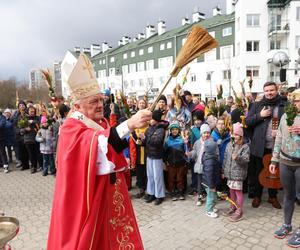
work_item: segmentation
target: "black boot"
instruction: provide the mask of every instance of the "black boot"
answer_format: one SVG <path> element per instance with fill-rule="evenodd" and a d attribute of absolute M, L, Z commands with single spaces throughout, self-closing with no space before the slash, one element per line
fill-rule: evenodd
<path fill-rule="evenodd" d="M 155 201 L 155 205 L 159 205 L 163 202 L 164 198 L 157 198 Z"/>
<path fill-rule="evenodd" d="M 148 195 L 146 199 L 145 198 L 146 202 L 146 203 L 150 203 L 156 199 L 154 195 Z"/>

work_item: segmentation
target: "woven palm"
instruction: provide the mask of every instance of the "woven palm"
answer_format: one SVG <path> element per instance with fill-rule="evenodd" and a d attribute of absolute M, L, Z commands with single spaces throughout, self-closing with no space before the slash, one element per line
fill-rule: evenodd
<path fill-rule="evenodd" d="M 218 45 L 217 41 L 204 29 L 198 25 L 194 25 L 192 28 L 191 32 L 190 32 L 184 45 L 181 49 L 177 57 L 175 62 L 175 66 L 172 72 L 171 73 L 172 77 L 176 77 L 182 68 L 196 58 L 208 51 L 214 48 Z"/>
<path fill-rule="evenodd" d="M 160 97 L 173 77 L 176 77 L 183 67 L 185 66 L 196 58 L 208 51 L 214 48 L 218 45 L 217 41 L 204 29 L 198 25 L 194 25 L 191 30 L 184 45 L 181 49 L 176 59 L 174 67 L 171 73 L 169 78 L 161 90 L 159 94 L 152 105 L 151 110 L 155 110 L 154 109 Z"/>

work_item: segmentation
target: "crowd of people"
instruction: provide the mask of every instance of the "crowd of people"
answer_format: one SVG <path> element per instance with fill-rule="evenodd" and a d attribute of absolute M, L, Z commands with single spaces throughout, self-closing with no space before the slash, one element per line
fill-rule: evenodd
<path fill-rule="evenodd" d="M 128 190 L 135 184 L 139 191 L 134 197 L 138 199 L 144 198 L 146 203 L 154 202 L 158 206 L 165 200 L 167 191 L 173 201 L 184 200 L 186 195 L 192 195 L 196 197 L 195 205 L 200 206 L 205 203 L 206 216 L 214 218 L 219 217 L 218 210 L 215 206 L 218 198 L 229 197 L 233 201 L 223 215 L 233 222 L 243 219 L 244 193 L 248 193 L 248 197 L 252 199 L 252 208 L 258 208 L 261 204 L 264 185 L 259 181 L 264 165 L 264 156 L 272 154 L 271 162 L 267 164 L 268 171 L 274 175 L 280 171 L 280 179 L 284 192 L 284 223 L 273 235 L 278 238 L 284 238 L 292 232 L 292 219 L 295 203 L 300 202 L 300 89 L 279 92 L 277 84 L 268 81 L 264 86 L 264 93 L 255 97 L 251 95 L 206 100 L 202 100 L 188 91 L 175 91 L 171 97 L 161 96 L 152 114 L 152 118 L 147 126 L 133 130 L 127 137 L 128 146 L 123 152 L 129 168 L 124 173 Z M 51 105 L 55 108 L 49 110 L 46 105 L 20 101 L 16 111 L 6 109 L 0 116 L 0 143 L 1 163 L 4 173 L 10 173 L 13 160 L 12 152 L 15 153 L 16 167 L 22 170 L 30 169 L 32 174 L 40 170 L 43 176 L 50 174 L 55 176 L 57 168 L 55 158 L 60 128 L 68 115 L 70 107 L 64 103 L 63 98 L 58 98 L 57 103 Z M 117 98 L 107 89 L 104 93 L 103 114 L 111 127 L 118 125 L 138 111 L 149 108 L 152 102 L 145 97 L 138 99 L 129 96 L 126 100 Z M 276 209 L 281 209 L 281 204 L 277 197 L 278 188 L 268 188 L 268 202 Z M 299 228 L 288 241 L 289 246 L 300 247 L 300 229 Z M 286 123 L 292 116 L 285 108 L 291 102 L 296 111 L 291 124 Z M 132 175 L 136 175 L 136 183 L 132 183 Z"/>

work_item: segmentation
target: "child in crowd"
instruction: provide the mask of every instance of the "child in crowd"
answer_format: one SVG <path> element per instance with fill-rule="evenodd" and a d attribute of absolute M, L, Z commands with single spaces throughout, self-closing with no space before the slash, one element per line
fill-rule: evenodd
<path fill-rule="evenodd" d="M 184 189 L 186 169 L 185 143 L 180 133 L 180 126 L 178 122 L 174 122 L 169 125 L 170 133 L 166 140 L 165 145 L 165 156 L 168 168 L 168 178 L 169 190 L 171 193 L 173 201 L 177 201 L 178 197 L 176 190 L 179 192 L 179 200 L 185 200 L 184 193 Z"/>
<path fill-rule="evenodd" d="M 41 128 L 38 132 L 36 136 L 36 141 L 40 143 L 40 152 L 42 153 L 43 157 L 43 170 L 42 175 L 47 177 L 48 173 L 48 168 L 50 165 L 50 174 L 54 176 L 56 172 L 54 158 L 53 154 L 54 152 L 54 147 L 53 143 L 54 139 L 53 130 L 52 126 L 49 126 L 46 116 L 42 116 L 41 121 Z"/>
<path fill-rule="evenodd" d="M 203 170 L 202 157 L 204 150 L 204 142 L 207 140 L 212 140 L 210 133 L 211 131 L 208 125 L 209 124 L 203 124 L 200 129 L 201 135 L 200 139 L 196 141 L 193 147 L 193 150 L 188 153 L 187 155 L 191 157 L 195 162 L 194 169 L 194 171 L 197 177 L 197 189 L 198 197 L 196 205 L 201 206 L 203 202 L 204 198 L 204 189 L 202 185 L 202 176 Z"/>
<path fill-rule="evenodd" d="M 145 133 L 145 138 L 142 143 L 145 144 L 146 149 L 147 161 L 147 190 L 148 196 L 146 196 L 146 202 L 149 203 L 155 200 L 155 205 L 159 205 L 162 203 L 165 196 L 165 187 L 163 173 L 163 161 L 162 159 L 164 155 L 164 145 L 165 131 L 168 127 L 168 123 L 162 122 L 161 118 L 163 114 L 161 110 L 154 110 L 152 116 L 149 126 Z"/>
<path fill-rule="evenodd" d="M 206 215 L 213 218 L 217 218 L 218 216 L 217 212 L 218 210 L 214 207 L 216 202 L 217 197 L 216 192 L 216 188 L 220 178 L 220 169 L 218 157 L 218 148 L 217 143 L 212 140 L 206 140 L 204 143 L 204 151 L 202 156 L 203 172 L 203 183 L 205 187 L 207 195 L 206 198 Z"/>
<path fill-rule="evenodd" d="M 242 123 L 234 123 L 233 126 L 233 131 L 232 135 L 234 140 L 233 143 L 229 143 L 226 148 L 224 158 L 223 165 L 224 177 L 227 178 L 227 184 L 230 190 L 230 198 L 237 204 L 238 208 L 231 204 L 229 208 L 224 214 L 224 216 L 228 216 L 233 223 L 242 219 L 243 211 L 243 207 L 244 199 L 242 189 L 243 191 L 243 182 L 247 176 L 247 172 L 248 164 L 250 157 L 250 149 L 248 144 L 244 143 Z"/>
<path fill-rule="evenodd" d="M 189 143 L 192 147 L 198 139 L 200 139 L 200 129 L 201 125 L 205 122 L 204 113 L 204 111 L 202 110 L 197 109 L 193 111 L 192 110 L 193 125 L 191 128 L 191 130 L 189 138 Z M 192 182 L 191 185 L 192 189 L 189 193 L 189 195 L 195 195 L 197 192 L 197 177 L 195 173 L 194 172 L 194 166 L 195 162 L 192 160 L 190 161 L 191 175 Z"/>
<path fill-rule="evenodd" d="M 230 141 L 231 136 L 230 135 L 229 131 L 225 126 L 225 121 L 223 117 L 219 117 L 217 121 L 216 128 L 213 130 L 211 135 L 213 139 L 218 145 L 220 158 L 219 157 L 220 163 L 220 167 L 222 166 L 224 157 L 225 150 L 227 145 Z M 224 179 L 222 180 L 221 180 L 217 188 L 218 191 L 227 192 L 228 192 L 228 188 L 226 184 L 226 180 Z"/>

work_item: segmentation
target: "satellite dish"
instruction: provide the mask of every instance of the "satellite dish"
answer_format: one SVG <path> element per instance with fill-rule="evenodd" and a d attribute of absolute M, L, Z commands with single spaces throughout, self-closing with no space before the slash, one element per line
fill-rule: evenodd
<path fill-rule="evenodd" d="M 280 51 L 276 53 L 275 53 L 272 59 L 272 62 L 275 66 L 280 67 L 281 67 L 288 64 L 290 60 L 288 56 L 285 52 L 281 51 Z"/>

